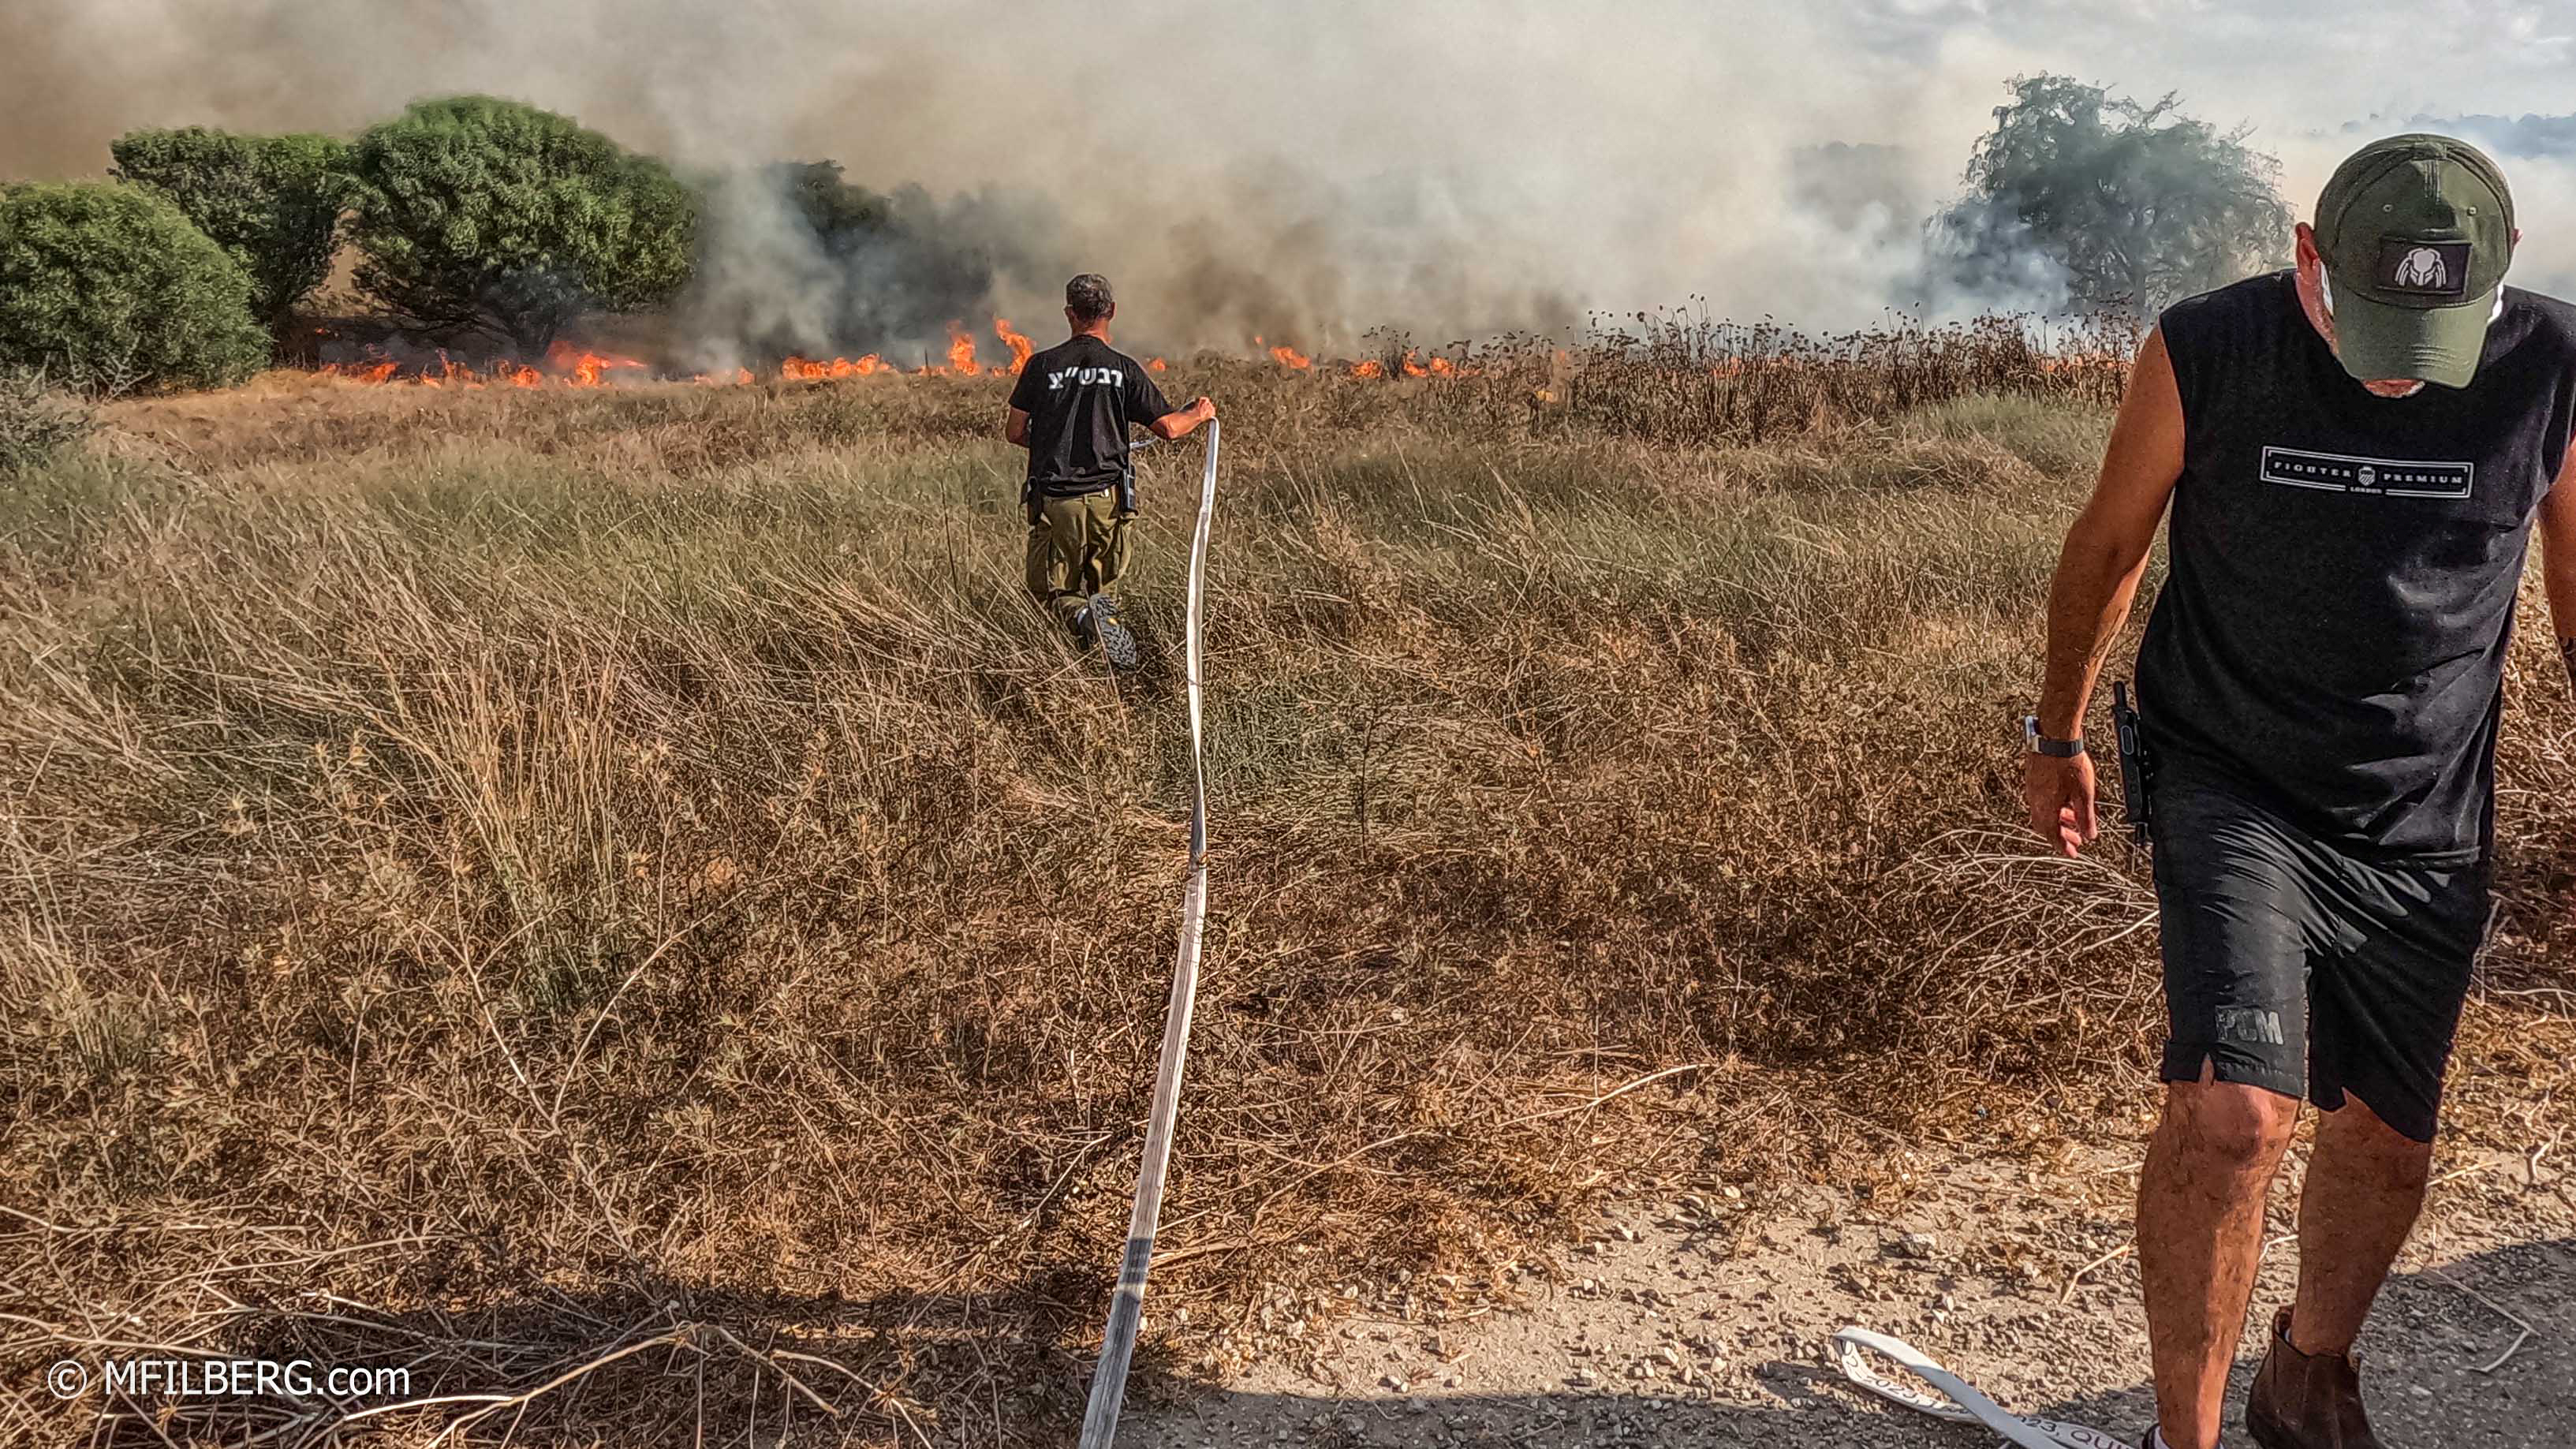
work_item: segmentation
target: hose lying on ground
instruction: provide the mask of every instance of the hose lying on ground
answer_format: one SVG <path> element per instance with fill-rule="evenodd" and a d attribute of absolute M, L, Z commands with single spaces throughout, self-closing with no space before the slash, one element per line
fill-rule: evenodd
<path fill-rule="evenodd" d="M 1156 1235 L 1166 1164 L 1175 1123 L 1197 976 L 1206 900 L 1206 813 L 1202 706 L 1201 629 L 1207 551 L 1216 487 L 1219 446 L 1218 423 L 1206 426 L 1206 446 L 1198 510 L 1189 553 L 1185 645 L 1192 778 L 1188 874 L 1174 978 L 1167 1008 L 1151 1114 L 1121 1271 L 1091 1388 L 1079 1443 L 1081 1449 L 1110 1449 L 1141 1319 L 1141 1302 Z"/>
<path fill-rule="evenodd" d="M 2128 1443 L 2097 1429 L 2038 1416 L 2014 1416 L 1962 1379 L 1904 1341 L 1849 1326 L 1834 1336 L 1839 1368 L 1854 1385 L 1887 1400 L 1946 1421 L 1982 1424 L 2021 1449 L 2133 1449 Z M 1884 1356 L 1939 1392 L 1940 1398 L 1885 1376 L 1868 1363 L 1864 1350 Z"/>

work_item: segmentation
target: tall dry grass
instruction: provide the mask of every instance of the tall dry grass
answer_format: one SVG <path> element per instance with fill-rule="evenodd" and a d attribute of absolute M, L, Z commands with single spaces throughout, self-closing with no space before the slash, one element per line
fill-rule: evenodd
<path fill-rule="evenodd" d="M 116 404 L 103 440 L 0 491 L 0 1097 L 11 1125 L 0 1169 L 0 1352 L 16 1385 L 56 1356 L 223 1353 L 413 1366 L 420 1406 L 50 1397 L 30 1387 L 1 1407 L 36 1438 L 131 1443 L 461 1436 L 469 1442 L 1053 1442 L 1072 1420 L 1118 1254 L 1167 977 L 1183 846 L 1186 737 L 1173 660 L 1190 453 L 1146 453 L 1149 543 L 1128 599 L 1150 658 L 1125 680 L 1071 651 L 1019 596 L 1015 456 L 995 439 L 1000 391 L 964 381 L 474 396 L 271 381 L 240 395 Z M 1646 446 L 1631 429 L 1493 412 L 1500 390 L 1206 367 L 1171 384 L 1219 395 L 1229 424 L 1208 621 L 1214 891 L 1202 998 L 1140 1391 L 1274 1350 L 1359 1281 L 1403 1282 L 1415 1302 L 1474 1297 L 1594 1198 L 1635 1184 L 1820 1174 L 1901 1195 L 1908 1140 L 2046 1141 L 2135 1117 L 2156 1007 L 2139 863 L 2115 845 L 2076 865 L 2039 859 L 2015 839 L 2014 722 L 2032 684 L 2040 592 L 2106 422 L 2100 408 L 1975 396 L 1882 417 L 1837 416 L 1761 446 Z M 2511 749 L 2512 923 L 2473 1028 L 2460 1108 L 2471 1141 L 2565 1085 L 2568 705 L 2535 651 L 2519 661 Z"/>

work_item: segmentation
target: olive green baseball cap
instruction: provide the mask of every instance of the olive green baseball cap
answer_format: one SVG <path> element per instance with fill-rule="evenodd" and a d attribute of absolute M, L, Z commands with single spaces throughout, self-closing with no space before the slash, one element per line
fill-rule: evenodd
<path fill-rule="evenodd" d="M 2373 142 L 2342 163 L 2322 192 L 2313 226 L 2330 290 L 2338 359 L 2359 380 L 2415 378 L 2457 388 L 2473 381 L 2511 256 L 2514 230 L 2512 199 L 2501 171 L 2491 159 L 2462 140 L 2419 132 Z"/>

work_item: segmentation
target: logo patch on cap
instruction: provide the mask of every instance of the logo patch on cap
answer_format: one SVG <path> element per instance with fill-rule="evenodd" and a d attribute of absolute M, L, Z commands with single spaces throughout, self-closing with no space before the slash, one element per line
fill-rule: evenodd
<path fill-rule="evenodd" d="M 2466 299 L 2472 246 L 2470 242 L 2423 242 L 2391 237 L 2382 239 L 2376 281 L 2383 290 L 2426 296 Z"/>

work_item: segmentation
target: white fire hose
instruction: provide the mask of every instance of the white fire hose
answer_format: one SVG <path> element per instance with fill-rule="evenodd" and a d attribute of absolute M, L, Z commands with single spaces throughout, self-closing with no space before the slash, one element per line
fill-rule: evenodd
<path fill-rule="evenodd" d="M 1174 976 L 1168 1002 L 1150 1117 L 1122 1265 L 1083 1421 L 1078 1449 L 1111 1449 L 1142 1316 L 1142 1297 L 1151 1263 L 1185 1060 L 1199 966 L 1207 886 L 1202 651 L 1202 622 L 1207 554 L 1218 472 L 1219 426 L 1208 423 L 1199 504 L 1189 552 L 1185 649 L 1192 774 L 1188 872 Z M 1847 1327 L 1835 1336 L 1840 1371 L 1857 1387 L 1897 1404 L 1946 1421 L 1982 1424 L 2021 1449 L 2130 1449 L 2101 1430 L 2038 1416 L 2017 1417 L 1901 1339 Z M 1889 1378 L 1871 1366 L 1864 1353 L 1881 1354 L 1939 1395 Z"/>
<path fill-rule="evenodd" d="M 2022 1449 L 2134 1449 L 2129 1443 L 2096 1429 L 2040 1416 L 2014 1416 L 1962 1379 L 1902 1340 L 1849 1326 L 1834 1336 L 1838 1365 L 1845 1377 L 1859 1388 L 1900 1405 L 1949 1422 L 1981 1424 Z M 1869 1363 L 1864 1351 L 1881 1355 L 1938 1392 L 1938 1396 L 1886 1376 Z"/>
<path fill-rule="evenodd" d="M 1207 554 L 1217 478 L 1219 447 L 1218 423 L 1208 422 L 1200 498 L 1189 556 L 1186 602 L 1186 667 L 1192 774 L 1188 873 L 1175 971 L 1169 998 L 1149 1124 L 1121 1272 L 1093 1379 L 1079 1442 L 1080 1449 L 1110 1449 L 1141 1321 L 1141 1304 L 1157 1231 L 1165 1171 L 1175 1124 L 1198 970 L 1206 901 L 1206 799 L 1203 748 L 1201 632 Z"/>

